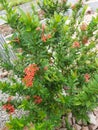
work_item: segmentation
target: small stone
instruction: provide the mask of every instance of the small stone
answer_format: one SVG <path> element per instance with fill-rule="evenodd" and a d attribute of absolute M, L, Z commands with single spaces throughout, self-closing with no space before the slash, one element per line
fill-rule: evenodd
<path fill-rule="evenodd" d="M 98 117 L 96 117 L 96 124 L 98 128 Z"/>
<path fill-rule="evenodd" d="M 81 122 L 83 123 L 83 126 L 87 126 L 87 122 L 85 121 Z"/>
<path fill-rule="evenodd" d="M 62 127 L 65 127 L 66 126 L 65 117 L 65 116 L 62 117 L 62 122 L 61 123 Z"/>
<path fill-rule="evenodd" d="M 82 125 L 83 123 L 80 119 L 77 123 L 78 125 Z"/>
<path fill-rule="evenodd" d="M 93 112 L 96 117 L 98 117 L 98 108 L 96 108 Z"/>
<path fill-rule="evenodd" d="M 1 130 L 9 130 L 9 128 L 5 127 Z"/>
<path fill-rule="evenodd" d="M 8 76 L 8 72 L 7 71 L 3 72 L 0 76 L 0 78 L 4 78 Z"/>
<path fill-rule="evenodd" d="M 77 124 L 76 124 L 72 126 L 75 128 L 73 129 L 77 130 L 81 130 L 81 126 Z"/>
<path fill-rule="evenodd" d="M 72 120 L 72 124 L 75 124 L 75 117 L 73 117 Z"/>
<path fill-rule="evenodd" d="M 96 130 L 97 126 L 92 124 L 89 125 L 89 130 Z"/>
<path fill-rule="evenodd" d="M 88 130 L 90 129 L 86 126 L 83 126 L 81 130 Z"/>
<path fill-rule="evenodd" d="M 72 124 L 72 113 L 69 113 L 68 116 L 68 121 L 70 124 L 71 126 Z"/>
<path fill-rule="evenodd" d="M 97 127 L 98 129 L 98 117 L 96 117 L 96 124 L 90 124 L 89 126 L 90 130 L 96 130 Z"/>
<path fill-rule="evenodd" d="M 96 116 L 94 116 L 93 112 L 89 113 L 88 115 L 90 119 L 90 123 L 94 125 L 96 125 Z"/>

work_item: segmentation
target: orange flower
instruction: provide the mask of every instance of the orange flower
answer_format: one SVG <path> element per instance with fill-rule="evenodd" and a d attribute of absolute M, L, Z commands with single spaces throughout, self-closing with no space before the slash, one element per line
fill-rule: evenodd
<path fill-rule="evenodd" d="M 43 22 L 42 27 L 43 32 L 44 31 L 46 27 L 46 26 Z"/>
<path fill-rule="evenodd" d="M 25 73 L 25 77 L 24 75 L 23 81 L 26 85 L 27 87 L 31 87 L 33 84 L 33 80 L 36 73 L 39 69 L 39 66 L 38 68 L 36 64 L 30 64 L 27 68 L 26 67 L 24 71 Z"/>
<path fill-rule="evenodd" d="M 87 72 L 84 76 L 85 80 L 85 82 L 88 82 L 90 78 L 90 76 Z"/>
<path fill-rule="evenodd" d="M 3 104 L 3 109 L 4 109 L 10 114 L 14 112 L 15 110 L 14 106 L 10 104 L 5 104 L 4 106 Z"/>
<path fill-rule="evenodd" d="M 87 29 L 87 24 L 86 23 L 82 23 L 82 26 L 81 24 L 80 28 L 82 31 L 86 31 Z"/>
<path fill-rule="evenodd" d="M 42 35 L 42 38 L 41 38 L 43 42 L 46 42 L 47 38 L 45 35 Z"/>
<path fill-rule="evenodd" d="M 41 38 L 43 42 L 46 42 L 48 38 L 49 40 L 51 38 L 51 34 L 46 34 L 48 35 L 43 34 Z"/>
<path fill-rule="evenodd" d="M 47 37 L 47 39 L 50 39 L 52 37 L 51 34 L 48 34 Z"/>
<path fill-rule="evenodd" d="M 76 41 L 73 43 L 73 48 L 79 48 L 80 47 L 80 43 Z"/>
<path fill-rule="evenodd" d="M 33 73 L 39 70 L 39 66 L 38 68 L 36 64 L 31 64 L 27 67 L 26 67 L 24 71 L 26 75 L 30 75 L 35 74 Z"/>
<path fill-rule="evenodd" d="M 30 76 L 26 75 L 23 79 L 23 81 L 27 87 L 31 87 L 33 84 L 33 80 L 34 76 Z"/>
<path fill-rule="evenodd" d="M 32 98 L 36 99 L 34 100 L 35 104 L 40 104 L 42 102 L 42 98 L 39 96 L 36 95 Z"/>

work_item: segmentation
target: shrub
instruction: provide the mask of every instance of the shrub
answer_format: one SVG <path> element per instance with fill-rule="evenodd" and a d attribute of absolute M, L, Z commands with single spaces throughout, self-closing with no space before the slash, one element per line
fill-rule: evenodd
<path fill-rule="evenodd" d="M 0 83 L 0 87 L 2 91 L 14 96 L 18 93 L 23 99 L 18 101 L 13 101 L 12 105 L 14 109 L 23 109 L 29 111 L 28 115 L 24 115 L 21 119 L 11 119 L 9 124 L 10 130 L 14 129 L 15 130 L 19 129 L 20 130 L 24 129 L 24 127 L 32 127 L 31 129 L 43 130 L 47 129 L 51 130 L 55 128 L 60 126 L 61 120 L 61 115 L 66 115 L 66 122 L 67 120 L 68 112 L 72 112 L 73 116 L 75 116 L 77 120 L 81 119 L 81 120 L 89 122 L 87 115 L 88 111 L 92 110 L 97 106 L 98 86 L 98 51 L 96 47 L 97 43 L 97 34 L 96 32 L 98 28 L 98 16 L 92 18 L 92 20 L 88 23 L 84 22 L 84 17 L 87 7 L 82 5 L 81 0 L 74 5 L 67 8 L 67 1 L 63 1 L 63 3 L 56 2 L 43 0 L 43 4 L 39 3 L 41 10 L 45 12 L 43 18 L 46 18 L 44 23 L 40 20 L 39 13 L 37 13 L 36 8 L 32 7 L 32 12 L 24 13 L 20 8 L 18 12 L 14 9 L 12 9 L 5 0 L 2 0 L 2 4 L 7 12 L 7 21 L 11 26 L 14 30 L 14 34 L 11 38 L 11 42 L 10 43 L 13 47 L 16 53 L 17 57 L 16 61 L 11 66 L 7 65 L 7 68 L 13 70 L 13 73 L 20 78 L 20 82 L 13 78 L 13 84 L 7 83 Z M 71 9 L 72 7 L 72 14 L 70 15 L 66 12 L 68 8 Z M 5 104 L 8 105 L 8 103 Z"/>

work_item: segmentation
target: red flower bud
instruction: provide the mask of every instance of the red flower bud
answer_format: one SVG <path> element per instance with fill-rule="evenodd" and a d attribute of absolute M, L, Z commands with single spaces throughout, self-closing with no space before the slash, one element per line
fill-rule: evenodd
<path fill-rule="evenodd" d="M 42 98 L 39 96 L 36 95 L 32 97 L 36 100 L 34 100 L 35 104 L 40 104 L 42 102 Z"/>
<path fill-rule="evenodd" d="M 73 48 L 79 48 L 80 47 L 80 43 L 76 41 L 73 43 Z"/>
<path fill-rule="evenodd" d="M 82 31 L 86 31 L 87 29 L 87 25 L 88 24 L 84 23 L 80 26 L 80 28 Z"/>
<path fill-rule="evenodd" d="M 85 82 L 88 82 L 90 78 L 90 76 L 87 72 L 84 76 L 85 80 Z"/>

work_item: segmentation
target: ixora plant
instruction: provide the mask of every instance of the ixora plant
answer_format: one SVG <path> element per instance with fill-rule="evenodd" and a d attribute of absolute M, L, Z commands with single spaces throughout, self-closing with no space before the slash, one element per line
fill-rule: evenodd
<path fill-rule="evenodd" d="M 16 109 L 22 109 L 28 111 L 28 115 L 23 115 L 20 119 L 11 117 L 9 123 L 7 123 L 7 127 L 11 130 L 22 130 L 26 128 L 33 130 L 52 130 L 60 126 L 61 120 L 61 115 L 66 115 L 65 118 L 67 125 L 68 129 L 74 129 L 68 125 L 68 113 L 72 113 L 75 118 L 80 121 L 80 119 L 89 123 L 89 118 L 87 117 L 87 113 L 95 108 L 98 104 L 98 50 L 96 47 L 98 40 L 98 32 L 97 34 L 98 26 L 98 14 L 96 17 L 92 17 L 92 20 L 88 23 L 84 22 L 84 17 L 87 7 L 83 6 L 81 0 L 74 5 L 68 7 L 67 1 L 63 0 L 59 3 L 58 1 L 54 2 L 50 0 L 43 0 L 43 2 L 38 4 L 41 8 L 40 15 L 32 5 L 32 12 L 24 13 L 20 8 L 18 12 L 16 9 L 12 9 L 6 0 L 0 0 L 3 6 L 7 13 L 6 15 L 6 19 L 8 23 L 13 29 L 13 34 L 10 40 L 10 44 L 13 48 L 16 54 L 17 58 L 14 63 L 10 65 L 2 61 L 2 66 L 9 70 L 13 70 L 13 74 L 17 75 L 20 80 L 14 79 L 14 75 L 11 83 L 0 83 L 0 89 L 10 95 L 7 102 L 2 104 L 3 109 L 12 115 Z M 16 100 L 11 97 L 16 95 L 16 92 L 23 99 L 19 100 Z M 67 10 L 72 8 L 72 14 L 68 16 Z M 40 18 L 41 14 L 45 20 L 45 21 Z"/>

